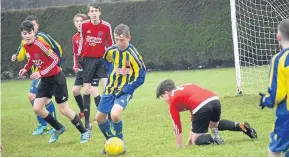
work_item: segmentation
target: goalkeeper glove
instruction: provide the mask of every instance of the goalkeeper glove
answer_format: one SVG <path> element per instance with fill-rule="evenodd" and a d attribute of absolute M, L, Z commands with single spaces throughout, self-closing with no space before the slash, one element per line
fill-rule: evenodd
<path fill-rule="evenodd" d="M 264 109 L 265 105 L 263 105 L 263 99 L 265 95 L 264 93 L 259 93 L 260 97 L 261 96 L 260 100 L 260 104 L 258 105 L 262 108 L 260 109 Z"/>

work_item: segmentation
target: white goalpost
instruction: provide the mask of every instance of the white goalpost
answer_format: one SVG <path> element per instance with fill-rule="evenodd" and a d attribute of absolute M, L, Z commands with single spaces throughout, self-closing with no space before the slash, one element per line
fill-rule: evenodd
<path fill-rule="evenodd" d="M 281 48 L 276 40 L 276 35 L 277 27 L 280 21 L 286 18 L 289 18 L 289 0 L 230 0 L 232 30 L 232 33 L 234 50 L 236 78 L 238 94 L 247 93 L 254 93 L 266 90 L 269 71 L 269 66 L 272 56 L 280 51 Z"/>

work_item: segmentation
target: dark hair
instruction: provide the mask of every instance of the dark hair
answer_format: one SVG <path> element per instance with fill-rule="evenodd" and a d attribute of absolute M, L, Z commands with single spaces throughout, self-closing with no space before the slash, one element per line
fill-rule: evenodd
<path fill-rule="evenodd" d="M 33 15 L 29 15 L 28 18 L 27 16 L 25 20 L 33 21 L 37 21 L 35 22 L 38 23 L 38 19 L 37 16 Z"/>
<path fill-rule="evenodd" d="M 288 40 L 289 42 L 289 19 L 285 19 L 281 21 L 278 27 L 278 28 L 282 35 L 285 39 L 286 40 Z"/>
<path fill-rule="evenodd" d="M 130 36 L 130 29 L 127 25 L 123 24 L 119 24 L 114 30 L 114 34 L 118 35 L 119 36 L 122 34 L 127 37 Z"/>
<path fill-rule="evenodd" d="M 158 86 L 156 92 L 156 98 L 158 99 L 161 95 L 165 94 L 165 91 L 168 91 L 169 92 L 176 88 L 176 86 L 173 80 L 169 79 L 167 79 L 162 81 L 161 81 Z"/>
<path fill-rule="evenodd" d="M 87 20 L 88 18 L 86 14 L 79 13 L 75 15 L 73 19 L 74 21 L 76 17 L 80 17 L 84 20 Z"/>
<path fill-rule="evenodd" d="M 28 20 L 26 20 L 22 22 L 20 26 L 20 31 L 24 31 L 22 30 L 30 32 L 33 30 L 34 30 L 34 26 L 32 22 Z"/>
<path fill-rule="evenodd" d="M 98 4 L 94 3 L 89 3 L 88 6 L 88 13 L 90 8 L 91 7 L 95 8 L 99 10 L 99 12 L 101 12 L 101 8 Z"/>

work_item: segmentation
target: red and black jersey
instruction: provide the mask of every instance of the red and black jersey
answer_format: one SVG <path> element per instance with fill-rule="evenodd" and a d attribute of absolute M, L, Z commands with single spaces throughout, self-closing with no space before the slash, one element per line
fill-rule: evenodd
<path fill-rule="evenodd" d="M 41 77 L 45 77 L 54 76 L 58 74 L 61 70 L 58 64 L 60 60 L 56 53 L 51 49 L 50 45 L 44 43 L 37 39 L 35 39 L 35 40 L 32 44 L 28 45 L 29 44 L 24 44 L 24 48 L 25 48 L 29 58 L 27 63 L 24 67 L 27 71 L 31 68 L 33 64 L 38 68 L 40 73 Z"/>
<path fill-rule="evenodd" d="M 113 43 L 112 30 L 110 25 L 108 22 L 101 20 L 99 24 L 95 25 L 90 22 L 92 21 L 83 22 L 80 34 L 80 39 L 78 52 L 78 56 L 87 57 L 91 57 L 98 58 L 103 57 L 104 53 L 105 53 L 106 47 L 108 47 L 112 46 L 114 42 Z"/>
<path fill-rule="evenodd" d="M 171 117 L 173 121 L 175 133 L 176 134 L 182 133 L 182 129 L 180 117 L 180 112 L 183 111 L 189 110 L 192 114 L 196 113 L 199 109 L 207 103 L 218 98 L 214 93 L 209 90 L 205 89 L 194 84 L 187 84 L 177 88 L 172 91 L 169 100 L 169 108 Z"/>

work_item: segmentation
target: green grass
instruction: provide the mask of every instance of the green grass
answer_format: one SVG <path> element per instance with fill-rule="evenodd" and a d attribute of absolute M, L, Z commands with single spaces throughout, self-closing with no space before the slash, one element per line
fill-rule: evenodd
<path fill-rule="evenodd" d="M 235 73 L 233 69 L 215 69 L 213 70 L 183 71 L 161 72 L 156 72 L 148 73 L 145 84 L 136 91 L 134 97 L 123 114 L 124 126 L 124 134 L 128 152 L 123 156 L 267 156 L 267 145 L 269 142 L 269 137 L 270 129 L 274 120 L 274 112 L 269 109 L 260 110 L 258 107 L 259 97 L 256 95 L 249 95 L 249 91 L 245 95 L 236 97 Z M 191 83 L 195 83 L 210 89 L 217 93 L 220 96 L 222 104 L 222 118 L 237 121 L 248 121 L 258 132 L 259 139 L 255 140 L 251 140 L 240 132 L 221 131 L 221 135 L 225 141 L 225 145 L 219 146 L 185 147 L 181 149 L 176 149 L 174 138 L 172 125 L 166 104 L 160 100 L 155 100 L 155 89 L 161 79 L 170 78 L 174 80 L 179 84 Z M 61 136 L 60 140 L 53 144 L 48 144 L 49 135 L 37 136 L 31 136 L 32 131 L 37 125 L 35 116 L 29 103 L 27 97 L 27 92 L 30 86 L 31 81 L 26 80 L 22 81 L 6 81 L 2 83 L 2 109 L 2 113 L 1 117 L 2 121 L 2 139 L 3 149 L 2 156 L 35 156 L 39 157 L 46 156 L 61 156 L 65 157 L 78 156 L 82 157 L 93 156 L 103 156 L 100 153 L 104 143 L 104 139 L 97 126 L 93 125 L 93 133 L 90 142 L 84 144 L 80 144 L 80 135 L 67 118 L 57 113 L 59 119 L 67 128 L 67 132 Z M 184 112 L 181 114 L 183 126 L 183 140 L 186 141 L 189 133 L 190 125 L 190 119 L 189 112 Z M 75 79 L 69 77 L 68 82 L 68 87 L 70 91 L 70 96 L 69 103 L 74 110 L 79 111 L 70 90 Z M 92 103 L 92 118 L 95 114 L 95 107 Z"/>

